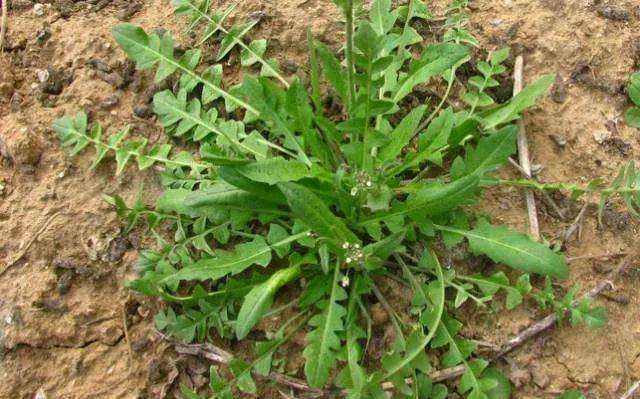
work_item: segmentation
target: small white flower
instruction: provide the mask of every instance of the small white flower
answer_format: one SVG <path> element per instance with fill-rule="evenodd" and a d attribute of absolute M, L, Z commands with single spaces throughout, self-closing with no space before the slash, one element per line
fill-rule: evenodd
<path fill-rule="evenodd" d="M 341 286 L 345 288 L 349 285 L 350 281 L 348 276 L 344 275 L 346 276 L 343 276 L 340 282 Z"/>
<path fill-rule="evenodd" d="M 352 259 L 349 257 L 347 257 L 345 261 L 347 262 L 345 263 L 351 263 Z"/>
<path fill-rule="evenodd" d="M 348 242 L 344 242 L 342 246 L 342 248 L 346 250 L 347 249 L 349 248 L 349 244 Z"/>
<path fill-rule="evenodd" d="M 357 243 L 353 245 L 354 250 L 355 249 L 359 249 L 359 243 L 358 245 Z"/>
<path fill-rule="evenodd" d="M 372 180 L 371 182 L 370 180 L 366 182 L 366 186 L 368 187 L 372 187 Z"/>

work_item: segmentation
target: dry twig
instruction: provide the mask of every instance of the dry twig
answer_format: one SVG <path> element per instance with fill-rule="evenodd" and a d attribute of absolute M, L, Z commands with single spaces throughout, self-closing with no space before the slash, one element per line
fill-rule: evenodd
<path fill-rule="evenodd" d="M 564 237 L 563 235 L 563 240 L 565 243 L 570 239 L 574 232 L 580 228 L 582 221 L 584 215 L 588 207 L 589 203 L 585 201 L 585 203 L 578 214 L 573 222 L 565 232 Z"/>
<path fill-rule="evenodd" d="M 157 333 L 164 339 L 172 342 L 177 353 L 191 355 L 201 357 L 209 360 L 215 363 L 224 364 L 228 364 L 233 359 L 233 355 L 220 348 L 209 343 L 203 344 L 185 344 L 178 342 L 172 340 L 163 334 Z M 258 374 L 254 374 L 256 377 L 277 382 L 279 384 L 310 393 L 317 396 L 323 396 L 331 393 L 335 391 L 312 388 L 302 380 L 272 371 L 266 378 Z"/>
<path fill-rule="evenodd" d="M 531 169 L 528 144 L 523 120 L 521 118 L 518 122 L 518 132 L 517 143 L 520 165 L 528 177 L 531 178 Z M 534 195 L 532 189 L 526 189 L 524 191 L 528 215 L 530 233 L 534 240 L 539 241 L 540 237 L 539 226 Z M 518 56 L 515 61 L 514 74 L 514 83 L 513 94 L 514 96 L 521 92 L 523 87 L 523 56 Z"/>
<path fill-rule="evenodd" d="M 631 399 L 635 397 L 636 392 L 640 390 L 640 380 L 637 380 L 631 387 L 620 399 Z"/>
<path fill-rule="evenodd" d="M 0 21 L 0 51 L 4 51 L 4 44 L 7 26 L 7 22 L 8 18 L 7 16 L 8 10 L 8 1 L 10 0 L 0 0 L 1 3 L 2 13 Z"/>

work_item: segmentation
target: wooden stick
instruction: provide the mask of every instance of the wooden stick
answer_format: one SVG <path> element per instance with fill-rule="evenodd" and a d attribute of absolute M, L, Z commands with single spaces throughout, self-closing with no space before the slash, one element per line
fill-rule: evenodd
<path fill-rule="evenodd" d="M 165 335 L 158 332 L 161 338 L 172 342 L 177 353 L 191 355 L 201 357 L 209 360 L 215 363 L 223 364 L 227 365 L 233 358 L 232 354 L 210 343 L 200 344 L 185 344 L 172 340 Z M 277 382 L 277 383 L 302 391 L 308 392 L 314 395 L 321 396 L 328 394 L 335 393 L 336 390 L 327 390 L 312 388 L 302 380 L 273 371 L 266 377 L 253 373 L 256 377 Z"/>
<path fill-rule="evenodd" d="M 2 13 L 0 21 L 0 51 L 4 51 L 4 44 L 7 26 L 7 22 L 8 18 L 7 16 L 8 12 L 8 4 L 7 4 L 9 0 L 0 0 L 1 3 Z"/>
<path fill-rule="evenodd" d="M 520 165 L 528 177 L 531 178 L 531 169 L 528 144 L 524 123 L 522 117 L 518 121 L 518 129 L 517 143 Z M 525 188 L 524 191 L 528 215 L 530 234 L 534 240 L 539 241 L 540 237 L 539 226 L 534 195 L 531 189 Z M 514 76 L 514 82 L 513 95 L 515 96 L 522 91 L 523 85 L 523 56 L 518 56 L 515 61 Z"/>
<path fill-rule="evenodd" d="M 631 387 L 620 399 L 630 399 L 634 398 L 636 393 L 640 388 L 640 380 L 639 380 L 635 382 Z"/>
<path fill-rule="evenodd" d="M 570 239 L 574 232 L 578 229 L 581 224 L 582 219 L 588 207 L 589 203 L 585 201 L 585 203 L 578 214 L 573 222 L 565 232 L 563 239 L 565 243 Z"/>

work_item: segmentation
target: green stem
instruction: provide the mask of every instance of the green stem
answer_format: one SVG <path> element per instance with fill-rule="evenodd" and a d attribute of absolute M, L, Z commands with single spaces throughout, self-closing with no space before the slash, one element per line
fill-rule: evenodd
<path fill-rule="evenodd" d="M 238 45 L 239 45 L 253 56 L 267 69 L 279 80 L 281 81 L 286 88 L 289 88 L 289 84 L 278 72 L 275 68 L 254 51 L 250 46 L 246 45 L 242 39 L 234 36 L 227 30 L 218 22 L 214 20 L 208 15 L 204 13 L 190 1 L 188 0 L 180 4 L 185 3 L 201 17 L 206 19 L 212 24 L 214 24 L 216 29 L 221 31 L 226 35 L 230 35 Z"/>
<path fill-rule="evenodd" d="M 169 165 L 175 165 L 183 167 L 188 167 L 194 170 L 212 168 L 212 165 L 193 162 L 189 162 L 174 160 L 168 158 L 143 154 L 138 151 L 130 150 L 125 150 L 127 154 L 135 159 L 144 158 Z M 92 137 L 81 133 L 74 129 L 67 130 L 74 135 L 92 143 L 97 147 L 101 148 L 105 148 L 114 152 L 123 150 L 123 148 L 119 148 L 116 146 L 96 139 Z"/>
<path fill-rule="evenodd" d="M 354 29 L 353 22 L 353 0 L 346 0 L 344 10 L 346 21 L 346 40 L 345 55 L 347 66 L 347 82 L 349 90 L 349 101 L 348 108 L 351 112 L 355 100 L 355 96 L 353 50 L 353 33 Z"/>

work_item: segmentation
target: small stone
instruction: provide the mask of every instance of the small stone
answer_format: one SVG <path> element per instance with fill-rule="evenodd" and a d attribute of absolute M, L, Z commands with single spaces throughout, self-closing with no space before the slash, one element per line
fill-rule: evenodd
<path fill-rule="evenodd" d="M 116 72 L 107 73 L 97 69 L 96 73 L 99 78 L 104 81 L 110 84 L 116 88 L 123 88 L 124 86 L 124 79 Z"/>
<path fill-rule="evenodd" d="M 71 285 L 71 281 L 73 277 L 73 272 L 69 270 L 67 270 L 60 276 L 57 282 L 57 290 L 60 295 L 63 295 L 68 293 L 70 289 Z"/>
<path fill-rule="evenodd" d="M 495 27 L 499 27 L 501 24 L 502 26 L 503 20 L 501 19 L 494 19 L 490 21 L 490 24 Z"/>
<path fill-rule="evenodd" d="M 259 21 L 269 16 L 268 15 L 266 12 L 265 12 L 261 10 L 257 11 L 251 12 L 246 16 L 250 19 Z"/>
<path fill-rule="evenodd" d="M 37 392 L 35 396 L 34 395 L 34 399 L 47 399 L 47 397 L 43 389 L 44 388 L 40 388 Z"/>
<path fill-rule="evenodd" d="M 593 134 L 595 140 L 598 144 L 602 144 L 611 137 L 611 133 L 607 131 L 600 131 Z"/>
<path fill-rule="evenodd" d="M 45 12 L 44 7 L 44 5 L 40 3 L 35 3 L 33 7 L 33 11 L 36 16 L 43 16 Z"/>
<path fill-rule="evenodd" d="M 87 65 L 95 69 L 106 73 L 110 73 L 112 70 L 110 66 L 106 63 L 103 61 L 99 59 L 89 59 L 91 60 L 87 61 Z"/>
<path fill-rule="evenodd" d="M 102 109 L 107 109 L 111 108 L 115 106 L 119 103 L 120 99 L 118 95 L 114 94 L 104 99 L 99 105 Z"/>
<path fill-rule="evenodd" d="M 63 69 L 57 70 L 50 67 L 46 70 L 49 76 L 46 81 L 40 82 L 40 88 L 42 92 L 48 94 L 57 95 L 61 94 L 65 86 L 65 85 L 69 83 L 69 78 L 65 77 Z"/>
<path fill-rule="evenodd" d="M 285 60 L 282 65 L 283 70 L 287 73 L 290 74 L 296 73 L 298 69 L 298 65 L 293 61 L 289 60 Z"/>
<path fill-rule="evenodd" d="M 563 79 L 559 73 L 556 77 L 555 82 L 551 89 L 551 99 L 555 102 L 560 104 L 565 102 L 567 96 L 566 87 Z"/>
<path fill-rule="evenodd" d="M 134 115 L 140 118 L 147 119 L 151 117 L 152 113 L 150 107 L 147 105 L 138 105 L 134 107 L 133 111 Z"/>
<path fill-rule="evenodd" d="M 553 134 L 549 135 L 549 136 L 560 149 L 561 147 L 561 149 L 565 147 L 567 143 L 567 140 L 565 136 L 560 134 L 560 135 Z"/>
<path fill-rule="evenodd" d="M 122 21 L 127 21 L 129 20 L 137 13 L 142 9 L 142 5 L 139 3 L 132 3 L 126 8 L 122 10 L 117 13 L 117 18 Z"/>
<path fill-rule="evenodd" d="M 42 70 L 38 69 L 37 71 L 36 69 L 36 75 L 38 79 L 39 82 L 44 83 L 49 79 L 50 75 L 49 71 L 47 70 Z"/>
<path fill-rule="evenodd" d="M 531 174 L 535 176 L 536 175 L 537 175 L 544 169 L 544 165 L 540 164 L 532 164 L 531 167 Z"/>
<path fill-rule="evenodd" d="M 605 5 L 597 12 L 603 17 L 615 21 L 629 21 L 630 15 L 628 11 L 621 7 L 617 6 L 609 5 Z"/>

